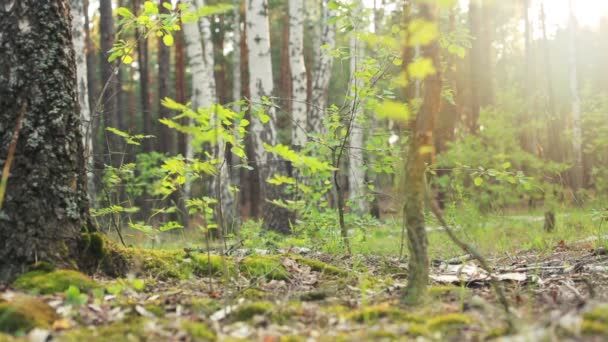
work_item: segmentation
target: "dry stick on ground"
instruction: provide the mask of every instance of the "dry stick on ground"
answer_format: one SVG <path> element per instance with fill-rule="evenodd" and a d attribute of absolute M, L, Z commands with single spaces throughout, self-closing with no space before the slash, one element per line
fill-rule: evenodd
<path fill-rule="evenodd" d="M 22 104 L 17 120 L 15 129 L 9 146 L 8 153 L 5 164 L 3 169 L 2 176 L 0 183 L 0 209 L 2 208 L 5 194 L 7 186 L 8 179 L 10 175 L 10 170 L 12 166 L 13 158 L 15 154 L 18 140 L 20 132 L 22 127 L 22 123 L 26 112 L 27 107 L 27 103 L 25 100 Z"/>
<path fill-rule="evenodd" d="M 489 275 L 490 279 L 490 283 L 497 295 L 500 303 L 506 315 L 506 319 L 508 327 L 508 332 L 515 332 L 515 326 L 513 322 L 513 318 L 510 310 L 510 306 L 503 289 L 497 278 L 492 273 L 492 271 L 485 259 L 474 247 L 459 239 L 455 234 L 443 216 L 441 210 L 437 204 L 434 197 L 429 197 L 429 202 L 431 210 L 447 234 L 454 243 L 465 252 L 470 254 L 473 258 L 478 261 L 480 265 Z"/>

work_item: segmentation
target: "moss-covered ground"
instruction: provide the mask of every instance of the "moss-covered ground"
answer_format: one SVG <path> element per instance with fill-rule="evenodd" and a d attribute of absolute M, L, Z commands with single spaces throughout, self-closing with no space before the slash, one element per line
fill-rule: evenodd
<path fill-rule="evenodd" d="M 407 262 L 393 257 L 372 256 L 347 258 L 326 253 L 288 250 L 262 255 L 253 252 L 225 257 L 216 254 L 177 250 L 151 250 L 121 247 L 105 240 L 99 250 L 103 257 L 94 274 L 86 275 L 73 270 L 54 269 L 51 265 L 38 265 L 6 287 L 0 289 L 0 342 L 41 338 L 54 341 L 252 341 L 401 341 L 418 340 L 439 341 L 486 340 L 516 334 L 523 340 L 603 340 L 608 338 L 608 271 L 601 268 L 608 258 L 596 245 L 557 243 L 551 252 L 537 253 L 529 249 L 504 257 L 490 256 L 489 260 L 497 273 L 507 277 L 501 284 L 505 289 L 516 331 L 508 331 L 506 316 L 488 282 L 480 277 L 474 261 L 458 260 L 434 261 L 432 268 L 433 280 L 421 305 L 414 308 L 400 304 L 400 295 L 407 282 Z M 453 282 L 440 280 L 451 271 L 463 281 Z M 525 273 L 525 280 L 508 277 Z"/>

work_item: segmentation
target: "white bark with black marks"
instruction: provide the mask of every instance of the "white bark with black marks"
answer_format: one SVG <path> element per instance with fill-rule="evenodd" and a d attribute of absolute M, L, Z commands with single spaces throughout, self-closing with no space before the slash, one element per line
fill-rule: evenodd
<path fill-rule="evenodd" d="M 302 0 L 289 0 L 289 60 L 292 78 L 292 96 L 291 100 L 292 116 L 292 145 L 296 147 L 304 147 L 307 141 L 307 90 L 306 69 L 304 61 L 304 9 Z"/>

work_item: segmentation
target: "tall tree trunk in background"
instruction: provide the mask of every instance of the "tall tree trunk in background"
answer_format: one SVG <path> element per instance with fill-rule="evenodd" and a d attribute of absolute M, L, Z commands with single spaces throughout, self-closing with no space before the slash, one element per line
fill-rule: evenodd
<path fill-rule="evenodd" d="M 232 101 L 237 102 L 242 99 L 242 92 L 241 53 L 241 26 L 240 3 L 241 1 L 237 0 L 234 6 L 233 14 L 234 18 L 233 29 L 233 39 L 232 43 L 233 47 L 233 60 L 232 67 L 233 65 L 232 76 L 233 81 L 232 96 Z M 241 108 L 240 104 L 236 103 L 235 104 L 232 109 L 236 112 L 240 112 Z"/>
<path fill-rule="evenodd" d="M 148 40 L 139 29 L 135 29 L 135 35 L 137 38 L 137 49 L 140 92 L 140 98 L 142 114 L 143 128 L 144 135 L 155 135 L 152 115 L 152 109 L 150 95 L 150 80 L 148 68 L 149 66 L 149 61 Z M 152 152 L 154 144 L 152 139 L 147 139 L 143 141 L 143 148 L 144 152 Z M 140 9 L 140 0 L 132 0 L 133 12 L 137 15 Z"/>
<path fill-rule="evenodd" d="M 530 0 L 523 0 L 523 4 L 525 29 L 525 65 L 523 78 L 524 86 L 524 93 L 525 105 L 523 118 L 523 122 L 528 123 L 523 127 L 522 134 L 522 145 L 527 152 L 535 154 L 537 149 L 537 145 L 535 121 L 532 114 L 533 110 L 533 103 L 535 100 L 536 95 L 535 76 L 535 62 L 532 42 L 533 38 L 533 32 L 532 23 L 530 19 Z"/>
<path fill-rule="evenodd" d="M 547 118 L 549 122 L 547 134 L 548 153 L 551 160 L 558 162 L 562 162 L 560 126 L 559 113 L 557 112 L 554 91 L 553 87 L 552 66 L 549 43 L 546 28 L 546 14 L 544 8 L 544 3 L 541 3 L 541 25 L 543 37 L 542 45 L 543 53 L 543 59 L 544 73 L 546 78 L 547 96 L 547 109 L 548 113 Z"/>
<path fill-rule="evenodd" d="M 295 148 L 300 148 L 305 146 L 307 141 L 307 106 L 306 102 L 307 98 L 307 91 L 306 68 L 304 62 L 304 10 L 303 1 L 299 0 L 289 0 L 289 63 L 291 71 L 291 101 L 292 131 L 292 145 Z"/>
<path fill-rule="evenodd" d="M 457 83 L 458 72 L 456 69 L 456 55 L 448 51 L 444 58 L 445 62 L 445 75 L 444 80 L 449 88 L 453 91 L 453 96 L 451 100 L 442 99 L 442 106 L 438 116 L 435 132 L 435 153 L 440 154 L 446 151 L 448 143 L 454 140 L 456 125 L 460 116 L 460 109 L 457 102 L 459 95 L 459 91 Z M 451 7 L 449 14 L 449 25 L 445 32 L 453 32 L 456 28 L 456 18 L 458 11 L 458 7 Z M 437 192 L 437 196 L 438 204 L 443 208 L 445 204 L 446 191 L 440 188 Z M 444 176 L 449 175 L 451 171 L 440 166 L 436 173 L 437 178 Z"/>
<path fill-rule="evenodd" d="M 86 238 L 80 230 L 94 228 L 90 223 L 86 184 L 87 180 L 78 101 L 76 90 L 77 77 L 69 11 L 69 0 L 22 0 L 6 2 L 0 7 L 0 114 L 0 154 L 4 159 L 14 147 L 12 168 L 8 182 L 0 186 L 0 192 L 4 193 L 4 200 L 0 205 L 0 281 L 8 281 L 38 261 L 50 262 L 58 266 L 72 268 L 76 263 L 82 264 L 86 258 L 82 253 Z"/>
<path fill-rule="evenodd" d="M 470 108 L 467 117 L 467 126 L 470 132 L 474 134 L 477 134 L 479 130 L 479 118 L 481 106 L 480 99 L 481 75 L 482 51 L 481 22 L 481 12 L 479 3 L 475 0 L 469 2 L 469 18 L 470 32 L 473 37 L 472 46 L 470 54 Z"/>
<path fill-rule="evenodd" d="M 349 147 L 348 154 L 349 160 L 348 176 L 349 188 L 349 198 L 353 205 L 353 211 L 360 215 L 368 214 L 368 204 L 365 197 L 366 193 L 364 161 L 364 129 L 362 124 L 364 115 L 362 99 L 359 97 L 361 89 L 364 85 L 360 78 L 357 74 L 362 70 L 361 65 L 363 64 L 364 48 L 363 44 L 357 34 L 359 28 L 356 27 L 351 33 L 349 45 L 350 47 L 350 95 L 354 101 L 351 106 L 350 121 L 351 129 L 349 139 Z M 353 14 L 355 18 L 359 16 L 361 12 L 362 3 L 357 1 Z"/>
<path fill-rule="evenodd" d="M 335 45 L 335 24 L 330 23 L 331 12 L 328 6 L 328 0 L 321 0 L 322 6 L 320 21 L 317 25 L 321 30 L 319 37 L 319 44 L 312 47 L 316 52 L 315 66 L 313 69 L 313 76 L 308 118 L 309 126 L 309 132 L 313 132 L 317 134 L 324 134 L 323 120 L 324 114 L 328 105 L 328 90 L 331 77 L 331 72 L 333 63 L 333 59 L 330 55 L 330 51 L 334 49 Z"/>
<path fill-rule="evenodd" d="M 270 106 L 266 107 L 261 104 L 263 97 L 271 97 L 274 89 L 272 68 L 268 8 L 268 0 L 246 0 L 246 20 L 249 67 L 249 85 L 252 111 L 251 118 L 251 130 L 256 166 L 260 176 L 260 185 L 264 200 L 262 207 L 262 215 L 265 227 L 271 230 L 286 233 L 290 231 L 290 221 L 291 215 L 288 211 L 269 202 L 283 198 L 282 187 L 270 185 L 266 181 L 274 175 L 285 169 L 283 161 L 278 161 L 265 150 L 264 144 L 268 144 L 273 146 L 277 144 L 276 119 L 275 107 Z M 269 117 L 269 121 L 265 125 L 260 118 L 261 111 Z"/>
<path fill-rule="evenodd" d="M 494 0 L 481 0 L 481 11 L 479 19 L 479 41 L 481 49 L 479 70 L 480 82 L 479 96 L 481 108 L 482 107 L 493 105 L 495 100 L 494 89 L 494 81 L 493 76 L 494 72 L 493 57 L 494 55 L 492 46 L 492 42 L 494 37 L 493 30 L 494 30 L 493 21 L 495 7 Z"/>
<path fill-rule="evenodd" d="M 104 128 L 111 127 L 120 128 L 118 104 L 119 82 L 114 72 L 118 62 L 108 63 L 108 51 L 113 47 L 115 32 L 111 0 L 100 0 L 100 8 L 101 58 L 101 67 L 102 101 Z M 108 159 L 111 165 L 118 167 L 122 161 L 122 155 L 124 143 L 117 135 L 105 131 L 108 147 Z"/>
<path fill-rule="evenodd" d="M 569 29 L 570 40 L 569 49 L 569 62 L 571 102 L 572 128 L 572 134 L 573 166 L 571 170 L 571 184 L 574 191 L 581 189 L 584 184 L 583 154 L 582 147 L 582 129 L 581 106 L 581 102 L 579 90 L 578 72 L 577 41 L 577 22 L 574 14 L 573 1 L 569 1 L 570 10 Z"/>
<path fill-rule="evenodd" d="M 96 132 L 98 117 L 97 108 L 95 108 L 99 93 L 98 80 L 99 82 L 98 71 L 97 53 L 95 50 L 95 46 L 90 36 L 90 21 L 88 13 L 89 4 L 89 0 L 83 0 L 83 9 L 85 33 L 85 42 L 87 70 L 87 84 L 89 107 L 92 117 L 91 129 L 91 134 L 94 140 Z"/>
<path fill-rule="evenodd" d="M 228 94 L 226 74 L 227 61 L 224 55 L 224 41 L 225 37 L 224 16 L 220 15 L 211 19 L 210 23 L 216 22 L 211 27 L 212 46 L 214 55 L 215 65 L 213 69 L 216 82 L 216 92 L 219 104 L 225 105 L 228 101 Z"/>
<path fill-rule="evenodd" d="M 175 33 L 175 87 L 176 93 L 175 100 L 180 103 L 187 103 L 186 70 L 186 58 L 185 54 L 183 25 L 180 24 L 183 29 Z M 187 135 L 177 131 L 177 153 L 185 157 L 187 148 Z M 180 119 L 180 124 L 184 125 L 188 125 L 188 119 L 185 118 Z"/>
<path fill-rule="evenodd" d="M 91 113 L 89 105 L 88 83 L 87 76 L 86 35 L 83 33 L 89 30 L 85 25 L 85 12 L 89 7 L 85 8 L 82 0 L 70 0 L 72 20 L 72 38 L 75 51 L 75 56 L 77 72 L 77 88 L 78 100 L 80 111 L 80 117 L 82 126 L 81 131 L 83 138 L 83 143 L 87 172 L 87 182 L 89 199 L 94 203 L 95 193 L 95 187 L 93 169 L 93 157 L 92 148 L 93 138 Z"/>
<path fill-rule="evenodd" d="M 425 175 L 426 165 L 432 161 L 432 153 L 428 147 L 433 145 L 433 134 L 436 118 L 440 110 L 442 83 L 439 42 L 436 40 L 423 48 L 423 57 L 432 60 L 437 72 L 424 80 L 424 99 L 414 125 L 405 167 L 406 173 L 405 188 L 404 223 L 407 227 L 409 256 L 409 280 L 403 296 L 403 301 L 408 304 L 420 303 L 424 299 L 429 278 L 428 242 L 425 227 L 425 218 L 424 213 L 426 193 Z M 420 15 L 424 20 L 436 24 L 437 8 L 430 3 L 425 2 L 420 4 Z"/>
<path fill-rule="evenodd" d="M 184 32 L 186 44 L 186 51 L 189 61 L 192 74 L 192 107 L 197 108 L 210 109 L 213 105 L 217 103 L 216 90 L 216 85 L 214 75 L 214 54 L 210 23 L 208 18 L 202 18 L 196 23 L 189 23 L 184 25 Z M 220 171 L 214 178 L 212 185 L 212 189 L 214 196 L 219 184 L 220 193 L 218 200 L 220 201 L 223 216 L 226 220 L 220 224 L 225 223 L 224 228 L 231 224 L 231 219 L 235 217 L 234 208 L 234 202 L 229 190 L 231 183 L 228 166 L 223 163 Z M 225 143 L 222 138 L 218 138 L 217 145 L 214 149 L 214 156 L 219 159 L 223 160 L 225 155 Z M 194 158 L 194 149 L 191 143 L 191 137 L 187 136 L 187 150 L 186 157 L 190 158 Z M 197 0 L 194 5 L 191 1 L 191 8 L 201 8 L 205 5 L 203 0 Z M 190 190 L 188 187 L 185 191 L 185 197 L 190 198 Z M 211 120 L 217 125 L 222 125 L 214 116 Z"/>
<path fill-rule="evenodd" d="M 162 106 L 161 102 L 165 97 L 170 97 L 171 79 L 171 49 L 163 43 L 163 39 L 159 37 L 158 41 L 158 114 L 159 118 L 169 118 L 172 112 L 163 106 Z M 173 154 L 175 151 L 174 131 L 166 126 L 161 124 L 157 124 L 158 129 L 157 130 L 158 150 L 167 154 Z M 171 4 L 170 0 L 161 0 L 160 12 L 165 14 L 170 12 L 161 5 L 165 3 Z"/>
<path fill-rule="evenodd" d="M 282 25 L 281 54 L 279 81 L 279 87 L 277 90 L 277 94 L 280 99 L 279 103 L 282 105 L 284 111 L 292 115 L 292 103 L 291 99 L 293 91 L 293 78 L 291 68 L 290 50 L 291 48 L 291 26 L 290 3 L 289 0 L 285 2 L 285 14 L 283 17 Z M 287 120 L 284 122 L 277 122 L 278 129 L 289 128 L 291 127 L 290 122 L 293 123 L 293 117 L 287 116 Z"/>

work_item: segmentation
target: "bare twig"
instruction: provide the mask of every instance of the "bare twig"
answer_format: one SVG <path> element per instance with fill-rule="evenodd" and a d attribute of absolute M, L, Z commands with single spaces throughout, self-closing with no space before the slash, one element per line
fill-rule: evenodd
<path fill-rule="evenodd" d="M 5 164 L 3 169 L 2 176 L 0 183 L 0 209 L 2 209 L 7 186 L 8 179 L 10 175 L 10 171 L 15 153 L 20 132 L 22 127 L 22 123 L 27 109 L 27 102 L 23 101 L 18 115 L 15 129 L 10 143 L 6 160 Z"/>

